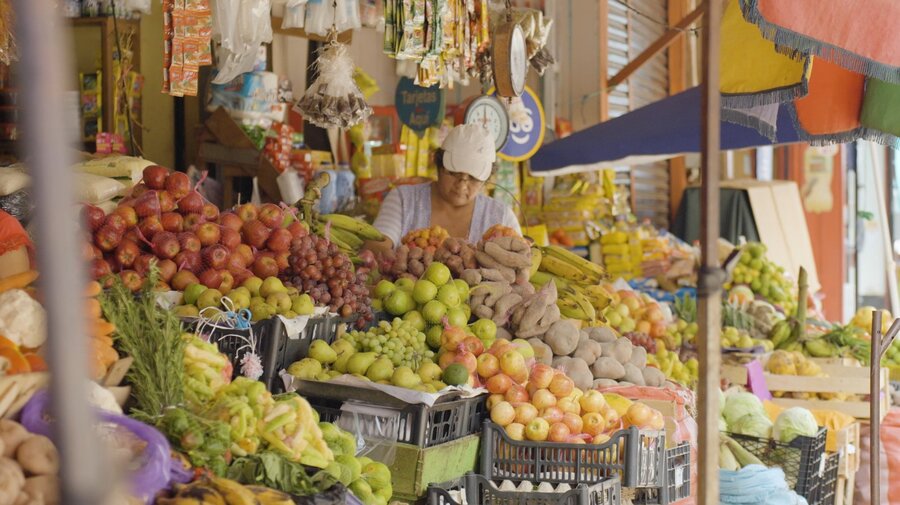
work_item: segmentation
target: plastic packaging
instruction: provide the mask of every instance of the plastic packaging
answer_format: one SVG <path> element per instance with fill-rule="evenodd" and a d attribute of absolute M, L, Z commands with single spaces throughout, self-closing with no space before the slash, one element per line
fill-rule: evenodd
<path fill-rule="evenodd" d="M 288 0 L 284 7 L 284 12 L 282 24 L 282 28 L 304 28 L 305 25 L 306 9 L 307 0 Z"/>
<path fill-rule="evenodd" d="M 213 84 L 226 84 L 241 74 L 255 70 L 260 44 L 271 42 L 273 35 L 271 23 L 271 0 L 214 0 L 213 37 L 221 45 L 218 66 L 218 73 L 213 80 Z"/>
<path fill-rule="evenodd" d="M 289 168 L 277 177 L 277 182 L 282 201 L 287 202 L 294 203 L 298 201 L 303 197 L 304 191 L 304 184 L 302 179 L 296 170 L 292 168 Z"/>

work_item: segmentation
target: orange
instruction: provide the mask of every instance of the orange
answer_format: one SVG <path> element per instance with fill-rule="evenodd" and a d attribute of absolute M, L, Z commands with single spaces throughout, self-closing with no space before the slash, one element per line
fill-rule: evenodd
<path fill-rule="evenodd" d="M 10 362 L 6 372 L 11 375 L 14 374 L 27 373 L 31 371 L 31 367 L 28 361 L 18 350 L 7 347 L 0 347 L 0 359 L 4 359 Z"/>

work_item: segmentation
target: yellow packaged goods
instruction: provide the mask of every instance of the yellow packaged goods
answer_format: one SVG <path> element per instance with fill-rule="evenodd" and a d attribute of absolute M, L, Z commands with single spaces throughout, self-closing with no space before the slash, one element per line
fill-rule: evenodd
<path fill-rule="evenodd" d="M 0 196 L 6 196 L 26 188 L 30 183 L 30 176 L 17 168 L 7 168 L 3 169 L 0 169 Z"/>
<path fill-rule="evenodd" d="M 111 200 L 116 197 L 121 195 L 125 189 L 125 185 L 114 179 L 109 178 L 86 173 L 78 174 L 76 185 L 77 185 L 77 197 L 79 201 L 93 204 L 97 204 Z"/>
<path fill-rule="evenodd" d="M 80 172 L 111 178 L 129 178 L 135 183 L 141 180 L 143 169 L 154 164 L 153 162 L 140 158 L 127 156 L 110 156 L 108 157 L 98 158 L 85 161 L 75 165 L 75 169 Z"/>

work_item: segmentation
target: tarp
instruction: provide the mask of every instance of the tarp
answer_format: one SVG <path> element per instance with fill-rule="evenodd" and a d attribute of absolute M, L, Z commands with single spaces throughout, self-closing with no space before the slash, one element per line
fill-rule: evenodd
<path fill-rule="evenodd" d="M 543 146 L 531 160 L 531 173 L 537 176 L 559 175 L 584 172 L 612 166 L 624 166 L 650 163 L 700 151 L 701 127 L 701 99 L 700 88 L 696 87 L 664 99 Z M 756 129 L 725 122 L 721 122 L 721 150 L 742 149 L 775 144 L 795 143 L 799 141 L 792 117 L 786 107 L 780 107 L 777 116 L 777 136 L 774 142 L 759 133 Z"/>

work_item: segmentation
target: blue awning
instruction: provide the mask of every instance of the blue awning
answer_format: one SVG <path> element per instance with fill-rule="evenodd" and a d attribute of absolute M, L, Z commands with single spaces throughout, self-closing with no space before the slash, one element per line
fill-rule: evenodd
<path fill-rule="evenodd" d="M 544 145 L 531 159 L 530 168 L 533 175 L 545 176 L 584 172 L 608 167 L 644 164 L 700 151 L 701 125 L 701 99 L 700 88 L 696 87 L 581 131 L 563 139 Z M 726 122 L 721 122 L 721 150 L 731 150 L 800 142 L 789 109 L 783 105 L 777 110 L 776 139 L 767 138 L 754 128 Z"/>

